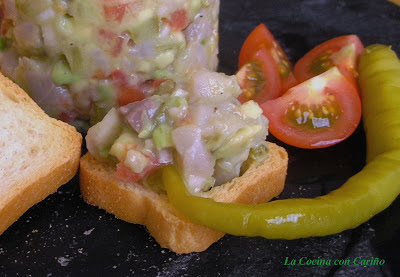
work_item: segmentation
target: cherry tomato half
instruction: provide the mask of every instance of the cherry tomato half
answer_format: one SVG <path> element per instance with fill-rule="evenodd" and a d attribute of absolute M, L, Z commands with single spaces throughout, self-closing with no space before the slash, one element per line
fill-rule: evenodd
<path fill-rule="evenodd" d="M 245 41 L 241 49 L 239 59 L 239 68 L 241 68 L 252 56 L 258 49 L 262 48 L 266 48 L 272 56 L 274 60 L 277 65 L 280 75 L 281 85 L 280 96 L 284 93 L 291 87 L 292 87 L 298 83 L 293 72 L 293 68 L 288 58 L 274 37 L 264 24 L 260 24 L 252 31 Z"/>
<path fill-rule="evenodd" d="M 342 141 L 351 135 L 359 124 L 361 117 L 361 104 L 357 89 L 336 67 L 335 67 L 292 88 L 285 94 L 277 99 L 265 102 L 261 107 L 264 111 L 264 115 L 269 119 L 269 130 L 276 138 L 290 145 L 302 148 L 321 148 L 333 145 Z"/>
<path fill-rule="evenodd" d="M 260 48 L 241 68 L 236 75 L 239 81 L 239 84 L 243 92 L 238 98 L 242 103 L 249 100 L 253 100 L 261 104 L 268 100 L 277 98 L 280 94 L 280 80 L 277 66 L 269 52 L 264 48 Z"/>
<path fill-rule="evenodd" d="M 294 73 L 298 81 L 302 82 L 320 74 L 335 66 L 348 78 L 356 84 L 357 82 L 357 66 L 359 57 L 364 50 L 364 46 L 357 35 L 348 35 L 335 38 L 327 41 L 317 46 L 310 51 L 297 62 L 294 68 Z"/>

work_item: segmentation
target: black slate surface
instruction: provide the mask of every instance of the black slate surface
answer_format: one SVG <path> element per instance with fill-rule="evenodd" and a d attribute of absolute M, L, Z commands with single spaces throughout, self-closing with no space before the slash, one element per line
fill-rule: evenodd
<path fill-rule="evenodd" d="M 87 205 L 80 196 L 77 176 L 56 193 L 32 208 L 5 232 L 0 238 L 0 276 L 303 276 L 399 276 L 400 256 L 397 249 L 400 244 L 400 199 L 396 200 L 389 208 L 356 229 L 329 236 L 288 241 L 226 236 L 204 252 L 185 255 L 177 255 L 165 249 L 161 249 L 142 226 L 125 223 L 97 208 Z M 237 70 L 236 64 L 241 45 L 248 34 L 259 23 L 264 22 L 279 41 L 293 63 L 314 46 L 332 37 L 353 33 L 358 34 L 365 45 L 376 43 L 390 44 L 400 54 L 400 7 L 383 0 L 338 0 L 270 1 L 221 0 L 220 41 L 220 70 L 231 74 Z M 280 198 L 303 197 L 314 197 L 328 192 L 338 187 L 363 167 L 365 156 L 365 141 L 364 132 L 361 126 L 348 140 L 330 148 L 312 151 L 293 148 L 277 142 L 287 148 L 290 160 L 286 187 Z M 302 259 L 331 261 L 332 265 L 284 265 L 294 259 Z M 354 265 L 353 261 L 359 256 L 359 260 L 375 258 L 385 261 L 384 265 Z M 333 265 L 335 260 L 349 261 L 348 265 Z"/>

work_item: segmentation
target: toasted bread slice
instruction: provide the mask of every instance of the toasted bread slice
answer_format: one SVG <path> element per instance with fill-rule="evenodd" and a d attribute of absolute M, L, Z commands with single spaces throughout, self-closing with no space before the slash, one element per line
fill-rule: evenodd
<path fill-rule="evenodd" d="M 392 2 L 398 5 L 400 5 L 400 0 L 389 0 Z"/>
<path fill-rule="evenodd" d="M 27 210 L 32 206 L 54 192 L 63 184 L 69 181 L 77 172 L 81 150 L 82 136 L 70 125 L 47 116 L 25 92 L 9 79 L 0 74 L 0 235 Z"/>
<path fill-rule="evenodd" d="M 220 239 L 224 234 L 206 227 L 194 224 L 189 221 L 169 203 L 167 195 L 158 193 L 140 184 L 126 182 L 115 177 L 115 168 L 113 164 L 96 160 L 89 152 L 81 158 L 80 169 L 80 180 L 82 196 L 87 203 L 101 208 L 128 222 L 145 225 L 151 234 L 162 247 L 166 247 L 177 253 L 201 252 L 205 250 L 213 243 Z M 230 182 L 214 188 L 208 192 L 203 193 L 202 197 L 208 197 L 220 202 L 261 203 L 266 202 L 280 194 L 283 189 L 287 172 L 288 160 L 287 152 L 283 148 L 269 142 L 269 150 L 267 159 L 261 163 L 252 165 L 242 176 L 234 179 Z"/>

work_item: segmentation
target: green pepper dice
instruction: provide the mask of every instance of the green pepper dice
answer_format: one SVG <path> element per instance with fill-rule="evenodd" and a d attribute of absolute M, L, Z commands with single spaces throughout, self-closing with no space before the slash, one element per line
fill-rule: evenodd
<path fill-rule="evenodd" d="M 165 168 L 163 174 L 164 183 L 170 202 L 184 215 L 194 223 L 204 225 L 219 231 L 235 235 L 246 236 L 260 236 L 270 239 L 294 239 L 313 236 L 323 236 L 338 233 L 347 229 L 354 228 L 366 221 L 390 205 L 400 193 L 400 63 L 396 55 L 389 47 L 381 45 L 374 45 L 366 48 L 360 59 L 359 70 L 359 80 L 362 94 L 364 127 L 366 131 L 368 163 L 360 172 L 352 177 L 338 189 L 326 195 L 311 199 L 293 199 L 279 200 L 263 204 L 255 205 L 216 202 L 211 199 L 194 196 L 189 194 L 177 171 L 171 166 Z"/>

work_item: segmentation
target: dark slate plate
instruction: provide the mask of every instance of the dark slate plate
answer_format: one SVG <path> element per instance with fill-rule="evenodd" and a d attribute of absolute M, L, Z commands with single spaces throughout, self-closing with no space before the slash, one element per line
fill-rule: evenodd
<path fill-rule="evenodd" d="M 264 276 L 272 275 L 285 276 L 398 276 L 400 260 L 398 249 L 400 242 L 400 199 L 396 200 L 389 208 L 356 229 L 329 236 L 288 241 L 226 236 L 203 253 L 177 255 L 159 247 L 142 226 L 125 223 L 99 209 L 85 204 L 80 196 L 78 179 L 74 178 L 71 182 L 64 186 L 56 193 L 32 208 L 5 232 L 0 238 L 0 276 L 99 276 L 142 275 L 157 276 Z M 259 23 L 264 22 L 274 34 L 290 58 L 294 62 L 314 46 L 330 38 L 351 33 L 358 34 L 365 45 L 376 43 L 390 44 L 400 54 L 400 7 L 383 0 L 295 0 L 289 1 L 267 0 L 222 0 L 220 27 L 220 69 L 227 73 L 235 73 L 239 50 L 247 34 Z M 348 178 L 360 170 L 364 164 L 365 154 L 365 143 L 364 130 L 360 127 L 348 140 L 331 148 L 313 151 L 297 149 L 284 145 L 289 152 L 290 160 L 286 189 L 280 198 L 301 197 L 312 197 L 326 193 L 340 186 Z M 294 259 L 298 261 L 303 257 L 303 261 L 310 260 L 331 261 L 331 265 L 284 265 Z M 373 258 L 384 261 L 384 265 L 356 265 L 352 262 L 357 258 L 357 262 Z M 349 261 L 347 265 L 333 265 L 334 261 Z"/>

